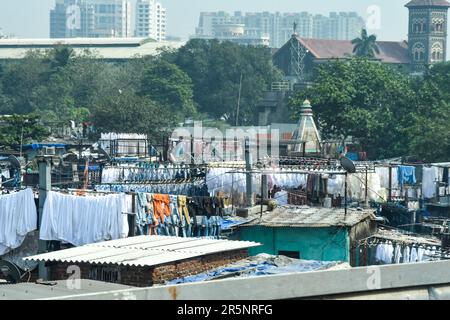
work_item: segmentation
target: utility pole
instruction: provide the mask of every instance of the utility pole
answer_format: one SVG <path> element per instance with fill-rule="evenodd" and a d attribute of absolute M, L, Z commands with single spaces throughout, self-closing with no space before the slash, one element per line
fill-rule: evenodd
<path fill-rule="evenodd" d="M 47 195 L 51 190 L 51 158 L 43 156 L 43 157 L 39 159 L 39 231 L 42 225 L 43 211 L 45 202 Z M 48 271 L 45 266 L 45 262 L 39 262 L 38 270 L 39 278 L 44 280 L 48 280 Z M 47 241 L 39 240 L 38 243 L 38 253 L 42 254 L 47 252 Z"/>
<path fill-rule="evenodd" d="M 252 207 L 253 205 L 253 199 L 252 180 L 252 172 L 251 174 L 252 166 L 252 158 L 250 150 L 250 141 L 248 137 L 245 140 L 245 152 L 246 174 L 246 189 L 247 207 Z"/>
<path fill-rule="evenodd" d="M 236 126 L 240 125 L 239 124 L 239 120 L 240 104 L 241 99 L 242 85 L 242 81 L 243 75 L 241 72 L 240 79 L 239 91 L 238 102 L 236 116 Z"/>

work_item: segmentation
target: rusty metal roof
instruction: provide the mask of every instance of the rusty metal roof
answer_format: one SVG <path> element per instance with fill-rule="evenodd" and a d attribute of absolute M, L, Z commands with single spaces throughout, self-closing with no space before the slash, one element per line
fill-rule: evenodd
<path fill-rule="evenodd" d="M 341 208 L 330 208 L 288 205 L 276 208 L 273 212 L 264 212 L 261 219 L 259 214 L 251 215 L 251 217 L 255 219 L 242 227 L 254 226 L 279 227 L 331 227 L 336 226 L 351 227 L 367 219 L 374 217 L 373 210 L 364 210 L 360 211 L 355 209 L 347 209 L 347 215 L 345 215 L 345 210 Z"/>
<path fill-rule="evenodd" d="M 297 39 L 304 47 L 308 49 L 313 56 L 317 59 L 328 59 L 349 58 L 354 56 L 353 51 L 354 45 L 350 42 L 352 41 L 342 40 L 309 39 L 297 37 Z M 377 41 L 376 43 L 380 50 L 380 54 L 376 54 L 376 59 L 378 59 L 385 63 L 404 64 L 410 63 L 410 60 L 408 52 L 408 45 L 406 41 L 397 42 L 389 41 Z"/>

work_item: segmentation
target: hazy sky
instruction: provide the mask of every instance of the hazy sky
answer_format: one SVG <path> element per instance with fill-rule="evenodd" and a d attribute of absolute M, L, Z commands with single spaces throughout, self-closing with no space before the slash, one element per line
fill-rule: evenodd
<path fill-rule="evenodd" d="M 168 13 L 168 34 L 185 38 L 193 34 L 198 23 L 198 19 L 200 11 L 215 11 L 222 10 L 231 12 L 236 11 L 249 11 L 294 12 L 307 11 L 311 13 L 327 14 L 331 11 L 356 11 L 365 18 L 369 17 L 367 11 L 371 6 L 378 6 L 380 10 L 380 29 L 370 30 L 384 40 L 399 40 L 407 38 L 407 9 L 403 6 L 409 0 L 282 0 L 161 0 Z M 49 10 L 53 7 L 55 0 L 0 0 L 0 26 L 5 34 L 13 34 L 18 37 L 26 38 L 49 37 Z"/>

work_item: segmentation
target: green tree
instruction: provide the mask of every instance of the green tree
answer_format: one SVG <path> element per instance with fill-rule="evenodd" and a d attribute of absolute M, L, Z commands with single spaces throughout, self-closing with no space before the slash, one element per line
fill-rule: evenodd
<path fill-rule="evenodd" d="M 49 132 L 39 122 L 39 116 L 30 114 L 31 115 L 13 115 L 0 117 L 0 148 L 8 148 L 6 149 L 14 148 L 19 149 L 21 142 L 24 144 L 41 141 L 49 136 Z"/>
<path fill-rule="evenodd" d="M 377 38 L 374 34 L 369 36 L 366 29 L 362 29 L 360 38 L 352 39 L 352 43 L 354 46 L 353 52 L 356 56 L 361 57 L 373 58 L 375 57 L 375 53 L 378 54 L 380 53 L 379 47 L 376 43 Z"/>
<path fill-rule="evenodd" d="M 299 107 L 305 98 L 311 99 L 317 122 L 324 138 L 335 138 L 346 139 L 351 136 L 356 139 L 368 153 L 370 158 L 384 158 L 406 154 L 408 150 L 408 137 L 405 130 L 414 123 L 412 116 L 416 107 L 415 93 L 411 85 L 411 81 L 409 77 L 379 63 L 362 58 L 355 58 L 348 62 L 337 61 L 322 65 L 319 69 L 313 86 L 302 91 L 292 97 L 289 104 L 293 110 L 295 117 L 298 118 Z"/>
<path fill-rule="evenodd" d="M 40 52 L 33 50 L 27 52 L 25 57 L 19 61 L 14 61 L 4 65 L 3 75 L 0 79 L 3 87 L 3 91 L 4 95 L 8 96 L 12 105 L 9 109 L 8 113 L 27 114 L 35 111 L 36 105 L 34 102 L 35 95 L 35 91 L 39 86 L 44 85 L 42 75 L 48 70 L 47 65 L 43 63 L 44 55 Z"/>
<path fill-rule="evenodd" d="M 265 91 L 270 87 L 271 83 L 281 79 L 281 72 L 273 66 L 270 49 L 265 47 L 243 46 L 227 42 L 221 42 L 214 40 L 193 39 L 177 51 L 163 54 L 164 59 L 177 65 L 191 77 L 194 87 L 194 101 L 200 113 L 206 114 L 215 119 L 225 119 L 231 124 L 235 124 L 237 115 L 236 113 L 240 86 L 240 80 L 242 74 L 242 89 L 239 119 L 239 124 L 253 124 L 255 120 L 255 109 L 262 99 Z"/>
<path fill-rule="evenodd" d="M 97 105 L 93 113 L 92 119 L 96 127 L 98 132 L 124 132 L 148 134 L 151 139 L 159 139 L 163 136 L 168 134 L 173 126 L 175 126 L 174 119 L 169 110 L 145 97 L 140 96 L 128 90 L 114 96 L 108 97 Z"/>
<path fill-rule="evenodd" d="M 188 75 L 177 66 L 166 61 L 157 59 L 148 59 L 149 64 L 145 65 L 141 86 L 139 93 L 166 108 L 176 117 L 180 120 L 184 120 L 183 116 L 188 115 L 192 116 L 195 112 L 195 108 L 193 102 L 192 82 Z"/>
<path fill-rule="evenodd" d="M 450 106 L 444 102 L 442 101 L 435 106 L 430 106 L 428 112 L 425 112 L 414 114 L 414 124 L 408 130 L 410 141 L 410 152 L 409 154 L 425 162 L 447 162 L 450 158 L 450 132 L 449 128 L 450 120 Z"/>

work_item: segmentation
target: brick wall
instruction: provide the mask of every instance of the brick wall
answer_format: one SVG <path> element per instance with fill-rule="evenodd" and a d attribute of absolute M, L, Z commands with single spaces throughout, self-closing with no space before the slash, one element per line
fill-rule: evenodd
<path fill-rule="evenodd" d="M 113 282 L 136 287 L 148 287 L 157 284 L 163 284 L 167 281 L 170 281 L 182 277 L 199 274 L 247 258 L 248 254 L 248 250 L 237 250 L 233 251 L 213 254 L 175 262 L 154 267 L 136 267 L 114 266 L 98 266 L 86 264 L 76 264 L 80 269 L 82 279 L 86 279 L 101 280 L 92 278 L 93 270 L 100 271 L 103 267 L 110 272 L 118 274 L 118 279 L 102 279 L 101 281 Z M 66 280 L 71 276 L 67 272 L 69 266 L 74 264 L 61 263 L 59 264 L 51 263 L 49 265 L 51 280 Z"/>

